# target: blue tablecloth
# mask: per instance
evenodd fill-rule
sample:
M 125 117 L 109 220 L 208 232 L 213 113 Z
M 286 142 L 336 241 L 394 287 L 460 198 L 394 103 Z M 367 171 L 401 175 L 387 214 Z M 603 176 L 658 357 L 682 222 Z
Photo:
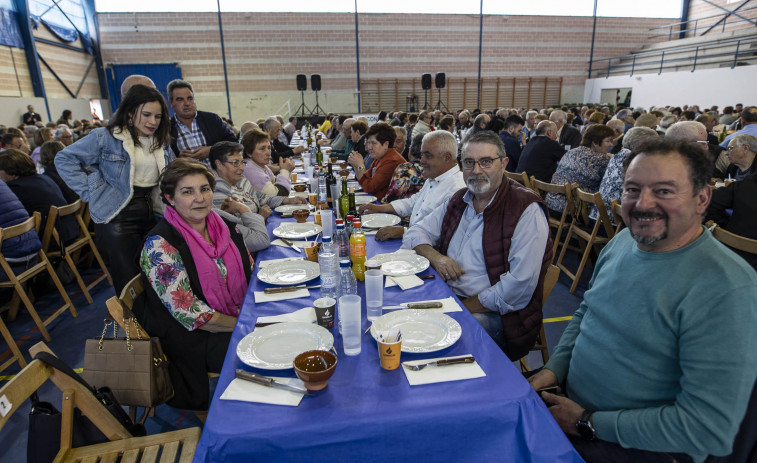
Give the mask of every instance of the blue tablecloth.
M 303 399 L 298 408 L 218 399 L 233 378 L 235 368 L 243 368 L 269 375 L 294 376 L 293 371 L 275 372 L 250 369 L 236 357 L 236 346 L 243 337 L 253 331 L 257 317 L 286 313 L 308 306 L 319 296 L 321 290 L 311 290 L 311 298 L 255 304 L 252 292 L 267 286 L 253 277 L 224 364 L 194 461 L 238 462 L 335 462 L 339 461 L 384 462 L 498 461 L 503 462 L 578 462 L 582 461 L 539 398 L 519 372 L 467 311 L 448 313 L 462 325 L 463 335 L 456 344 L 442 351 L 423 355 L 403 354 L 403 360 L 472 354 L 487 375 L 483 378 L 410 387 L 402 370 L 387 371 L 380 368 L 376 345 L 369 333 L 363 336 L 361 355 L 353 357 L 343 355 L 341 338 L 336 327 L 332 331 L 339 356 L 338 366 L 326 389 Z M 453 294 L 438 276 L 419 287 L 402 292 L 398 287 L 384 289 L 384 305 L 394 305 L 402 302 L 442 298 Z M 400 241 L 378 242 L 368 235 L 367 246 L 368 257 L 398 249 Z M 258 254 L 257 261 L 297 255 L 293 249 L 274 246 Z M 268 219 L 269 233 L 283 220 L 276 213 Z M 363 331 L 368 327 L 363 301 Z M 364 297 L 364 284 L 359 283 L 358 292 Z M 435 273 L 431 267 L 424 274 Z

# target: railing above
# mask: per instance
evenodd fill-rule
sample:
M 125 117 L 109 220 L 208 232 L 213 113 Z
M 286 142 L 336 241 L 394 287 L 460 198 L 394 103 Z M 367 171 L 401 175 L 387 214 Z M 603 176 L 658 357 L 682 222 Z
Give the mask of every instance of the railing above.
M 721 58 L 720 62 L 724 63 L 731 62 L 731 69 L 737 66 L 739 57 L 747 55 L 755 57 L 757 52 L 749 49 L 744 50 L 748 45 L 757 43 L 757 37 L 744 38 L 697 45 L 691 45 L 660 50 L 642 52 L 609 58 L 594 59 L 591 64 L 593 71 L 589 78 L 604 77 L 609 77 L 613 72 L 617 75 L 626 69 L 631 76 L 638 72 L 647 72 L 657 70 L 658 75 L 661 74 L 665 65 L 678 64 L 676 65 L 692 64 L 691 73 L 695 70 L 699 61 L 706 59 Z M 736 46 L 732 51 L 711 53 L 704 56 L 699 54 L 717 48 L 728 48 Z M 689 51 L 695 51 L 693 56 L 671 58 L 670 55 Z M 638 58 L 645 58 L 645 62 L 637 64 Z M 659 57 L 659 61 L 652 61 L 647 58 Z
M 692 37 L 696 37 L 698 32 L 700 36 L 704 35 L 713 30 L 718 29 L 725 33 L 726 25 L 732 25 L 747 22 L 757 27 L 757 6 L 748 8 L 742 9 L 737 8 L 731 11 L 725 12 L 718 14 L 676 23 L 650 28 L 649 31 L 654 34 L 647 37 L 650 39 L 665 37 L 669 40 L 673 40 L 674 36 L 684 38 L 686 33 L 692 33 Z M 736 16 L 738 19 L 727 20 L 732 16 Z M 655 34 L 654 31 L 667 31 Z

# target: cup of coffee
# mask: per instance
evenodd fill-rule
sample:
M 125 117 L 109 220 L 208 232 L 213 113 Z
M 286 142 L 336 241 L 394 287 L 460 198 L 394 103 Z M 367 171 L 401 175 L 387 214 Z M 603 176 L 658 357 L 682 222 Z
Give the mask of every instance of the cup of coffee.
M 336 302 L 335 298 L 324 297 L 315 300 L 313 304 L 315 311 L 318 324 L 323 327 L 329 329 L 333 328 Z
M 377 341 L 380 358 L 380 363 L 382 368 L 388 370 L 394 370 L 398 368 L 400 364 L 401 348 L 402 341 L 392 342 L 393 343 Z

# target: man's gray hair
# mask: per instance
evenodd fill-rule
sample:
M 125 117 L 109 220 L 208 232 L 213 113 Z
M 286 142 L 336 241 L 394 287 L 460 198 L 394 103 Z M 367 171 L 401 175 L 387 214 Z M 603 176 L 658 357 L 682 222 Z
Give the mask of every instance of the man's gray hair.
M 69 128 L 65 127 L 58 127 L 53 133 L 54 139 L 60 141 L 64 134 L 69 133 L 67 134 L 72 134 L 71 130 Z
M 194 92 L 192 84 L 187 81 L 180 79 L 174 79 L 168 83 L 167 88 L 167 94 L 169 97 L 169 101 L 173 100 L 172 92 L 176 89 L 183 88 L 188 88 L 194 96 Z
M 265 120 L 264 125 L 264 130 L 268 130 L 275 124 L 281 124 L 275 116 L 270 116 Z
M 704 139 L 705 141 L 707 132 L 705 127 L 702 123 L 694 121 L 681 121 L 674 124 L 667 129 L 665 136 L 665 138 L 672 141 L 691 142 L 701 141 L 701 135 L 704 134 Z
M 559 121 L 566 123 L 567 121 L 567 116 L 565 112 L 561 110 L 555 110 L 551 112 L 549 116 L 549 120 L 554 121 L 552 122 Z
M 677 117 L 673 115 L 668 115 L 666 116 L 665 116 L 660 120 L 659 127 L 663 129 L 667 129 L 677 122 Z
M 628 117 L 632 114 L 631 110 L 627 109 L 621 109 L 616 115 L 616 119 L 617 119 L 622 121 Z
M 617 133 L 623 133 L 625 129 L 625 124 L 622 120 L 616 119 L 612 120 L 610 120 L 606 125 L 611 128 Z
M 506 152 L 502 141 L 499 136 L 492 131 L 487 130 L 483 130 L 467 136 L 463 141 L 462 150 L 462 154 L 466 153 L 468 146 L 472 143 L 483 143 L 492 145 L 497 148 L 497 156 L 501 158 L 506 157 Z
M 439 150 L 446 153 L 450 153 L 452 159 L 456 161 L 458 149 L 457 141 L 452 133 L 444 130 L 436 130 L 425 134 L 422 139 L 423 143 L 432 141 L 436 141 Z
M 753 153 L 757 153 L 757 137 L 747 134 L 741 134 L 733 137 L 730 144 L 737 147 L 744 146 L 748 146 Z
M 407 130 L 405 127 L 395 126 L 394 128 L 396 132 L 397 131 L 401 132 L 402 136 L 402 137 L 406 142 L 407 140 Z
M 633 152 L 637 151 L 640 146 L 650 140 L 658 139 L 660 136 L 655 130 L 648 127 L 635 127 L 628 130 L 623 137 L 622 146 L 627 149 Z
M 534 116 L 535 117 L 538 113 L 539 112 L 532 110 L 530 110 L 526 112 L 524 119 L 528 119 L 530 116 Z
M 551 121 L 545 120 L 544 121 L 540 121 L 536 128 L 535 133 L 535 135 L 545 135 L 548 130 L 552 129 L 556 131 L 557 131 L 557 128 L 555 123 Z

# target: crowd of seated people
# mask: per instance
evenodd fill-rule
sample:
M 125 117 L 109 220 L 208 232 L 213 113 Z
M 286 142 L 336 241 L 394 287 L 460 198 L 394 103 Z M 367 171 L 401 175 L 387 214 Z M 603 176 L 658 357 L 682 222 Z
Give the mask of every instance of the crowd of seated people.
M 359 214 L 390 213 L 406 219 L 406 224 L 379 229 L 376 240 L 402 239 L 402 246 L 423 255 L 485 330 L 513 361 L 521 357 L 533 344 L 541 326 L 543 280 L 553 257 L 547 216 L 562 213 L 566 198 L 551 194 L 544 198 L 504 174 L 517 171 L 552 184 L 574 183 L 587 192 L 599 191 L 609 209 L 612 200 L 620 201 L 628 231 L 617 235 L 595 263 L 595 281 L 549 364 L 530 380 L 536 389 L 569 381 L 568 397 L 545 396 L 556 419 L 587 461 L 611 461 L 630 448 L 642 461 L 665 451 L 682 461 L 700 461 L 703 454 L 724 454 L 734 437 L 757 373 L 751 362 L 737 375 L 721 369 L 731 400 L 718 400 L 693 362 L 715 368 L 694 338 L 676 337 L 633 316 L 637 312 L 674 321 L 671 330 L 702 330 L 697 324 L 710 316 L 708 338 L 754 326 L 754 315 L 734 311 L 733 307 L 753 307 L 756 276 L 743 260 L 716 243 L 700 224 L 710 218 L 732 233 L 757 239 L 753 201 L 757 179 L 757 109 L 748 106 L 701 110 L 697 107 L 613 108 L 598 106 L 381 113 L 376 124 L 347 114 L 331 114 L 309 121 L 322 135 L 318 143 L 349 163 L 364 192 L 378 197 L 376 203 L 359 206 Z M 4 130 L 0 176 L 26 209 L 14 221 L 45 208 L 30 205 L 28 181 L 44 185 L 48 202 L 63 206 L 79 197 L 95 204 L 96 233 L 112 222 L 136 223 L 139 245 L 119 262 L 130 262 L 146 282 L 146 297 L 135 313 L 148 332 L 160 338 L 169 360 L 176 395 L 169 405 L 203 411 L 209 404 L 207 372 L 219 372 L 250 279 L 254 255 L 272 244 L 265 223 L 277 205 L 305 203 L 304 199 L 290 195 L 294 159 L 305 149 L 292 141 L 304 118 L 258 117 L 236 129 L 230 121 L 196 108 L 192 84 L 177 80 L 168 87 L 169 102 L 177 116 L 169 118 L 166 103 L 150 82 L 142 81 L 127 89 L 115 118 L 93 132 L 90 123 L 76 123 L 68 111 L 49 129 L 33 113 L 25 116 L 36 130 Z M 730 306 L 724 315 L 706 307 L 702 316 L 683 295 L 669 306 L 655 307 L 655 296 L 664 290 L 665 265 L 684 266 L 706 256 L 710 271 L 696 278 L 710 281 L 720 272 L 731 280 L 718 294 Z M 617 340 L 630 348 L 654 341 L 656 349 L 638 353 L 638 363 L 660 374 L 647 381 L 633 368 L 624 368 L 609 345 Z M 639 291 L 648 299 L 624 312 L 623 326 L 595 316 L 609 311 L 609 289 L 622 287 L 632 300 Z M 676 435 L 677 424 L 658 407 L 679 409 L 690 435 Z M 595 364 L 606 364 L 618 379 L 609 393 Z M 722 348 L 735 357 L 745 354 L 752 344 L 730 342 Z M 602 448 L 575 439 L 584 422 Z M 19 259 L 36 249 L 34 240 L 27 236 Z M 631 270 L 639 289 L 619 285 Z M 113 233 L 113 248 L 135 240 Z M 690 418 L 703 410 L 712 424 Z M 647 259 L 638 252 L 661 253 L 660 259 Z M 121 154 L 93 163 L 105 151 Z M 656 404 L 651 415 L 642 413 L 650 400 Z M 695 278 L 681 269 L 677 282 Z M 735 180 L 724 187 L 709 189 L 723 179 Z M 113 180 L 115 172 L 130 172 L 127 179 Z M 674 185 L 661 194 L 655 182 Z M 703 400 L 687 381 L 709 394 Z M 754 256 L 740 254 L 755 268 Z M 698 355 L 684 359 L 689 348 Z

